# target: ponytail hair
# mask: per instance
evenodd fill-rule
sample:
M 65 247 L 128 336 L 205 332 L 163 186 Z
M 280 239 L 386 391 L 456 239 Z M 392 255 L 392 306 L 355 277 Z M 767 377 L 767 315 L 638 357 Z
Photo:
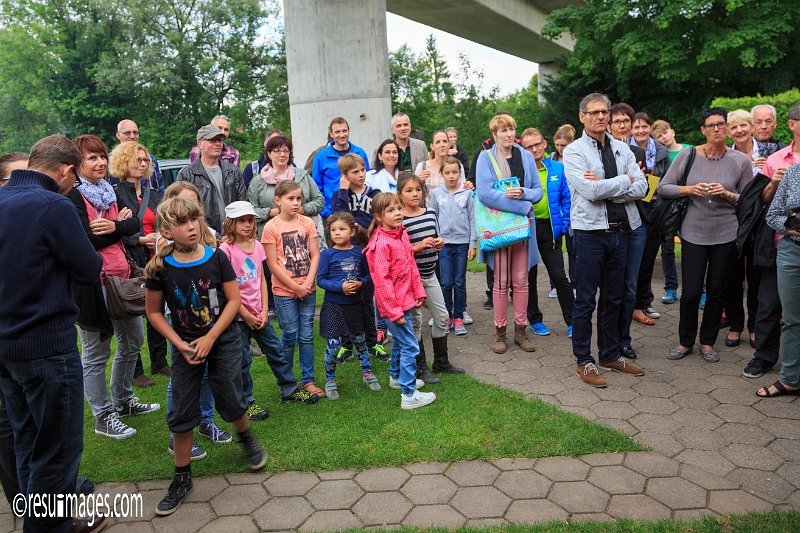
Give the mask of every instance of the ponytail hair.
M 370 238 L 380 223 L 377 219 L 378 214 L 382 217 L 385 210 L 392 205 L 403 206 L 397 194 L 390 192 L 384 192 L 376 195 L 372 200 L 372 207 L 374 218 L 368 229 L 368 238 Z M 406 173 L 412 176 L 417 177 L 412 174 Z
M 178 197 L 174 197 L 163 201 L 156 209 L 156 216 L 155 227 L 157 231 L 162 232 L 193 219 L 198 219 L 201 241 L 204 237 L 202 231 L 206 228 L 202 208 L 194 201 Z M 158 252 L 147 264 L 145 268 L 145 276 L 149 279 L 156 279 L 164 269 L 164 258 L 173 252 L 175 247 L 174 242 L 169 242 L 159 248 Z

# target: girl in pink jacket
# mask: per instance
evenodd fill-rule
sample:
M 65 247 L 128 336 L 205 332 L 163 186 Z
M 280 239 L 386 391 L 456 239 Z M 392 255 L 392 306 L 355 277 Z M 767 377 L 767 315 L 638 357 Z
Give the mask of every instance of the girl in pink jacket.
M 420 351 L 412 325 L 412 309 L 420 307 L 424 303 L 426 296 L 414 258 L 411 245 L 403 224 L 402 204 L 395 193 L 380 193 L 372 199 L 374 219 L 369 229 L 370 239 L 364 251 L 368 262 L 374 285 L 376 301 L 380 314 L 389 320 L 389 329 L 394 338 L 390 366 L 390 388 L 401 388 L 401 409 L 413 409 L 433 403 L 437 397 L 434 393 L 426 393 L 416 390 L 425 383 L 416 379 L 416 357 Z

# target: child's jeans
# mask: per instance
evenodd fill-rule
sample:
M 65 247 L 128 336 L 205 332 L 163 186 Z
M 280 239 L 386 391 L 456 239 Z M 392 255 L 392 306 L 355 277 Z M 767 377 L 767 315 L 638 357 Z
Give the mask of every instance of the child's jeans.
M 302 299 L 291 297 L 275 295 L 276 314 L 282 332 L 281 347 L 283 352 L 284 360 L 293 367 L 295 345 L 299 344 L 299 357 L 302 374 L 301 378 L 304 385 L 314 381 L 314 351 L 313 326 L 315 313 L 316 291 Z
M 400 325 L 394 322 L 388 322 L 389 330 L 394 338 L 389 371 L 391 378 L 399 380 L 402 393 L 408 395 L 412 394 L 416 387 L 416 373 L 417 369 L 416 358 L 419 353 L 419 344 L 414 332 L 412 321 L 412 312 L 409 310 L 404 313 L 405 324 Z
M 206 363 L 206 367 L 202 377 L 200 389 L 200 405 L 201 419 L 203 423 L 209 423 L 213 422 L 215 404 L 213 395 L 210 387 L 208 383 L 208 367 Z M 167 390 L 167 413 L 172 412 L 172 379 L 169 380 Z M 170 353 L 173 364 L 176 357 L 184 357 L 171 342 L 170 344 Z
M 439 254 L 439 261 L 441 273 L 441 287 L 450 319 L 462 319 L 466 303 L 466 273 L 469 244 L 445 244 Z
M 325 364 L 326 381 L 335 381 L 336 358 L 340 348 L 343 345 L 344 337 L 327 339 L 327 346 L 324 360 Z M 352 334 L 348 338 L 356 349 L 360 362 L 362 373 L 371 373 L 371 366 L 364 333 Z
M 255 338 L 265 357 L 275 378 L 282 397 L 287 397 L 296 391 L 298 387 L 291 365 L 284 359 L 280 344 L 270 321 L 266 322 L 263 328 L 256 330 L 249 328 L 245 321 L 241 320 L 237 322 L 241 334 L 243 350 L 242 372 L 243 394 L 244 400 L 248 405 L 254 401 L 253 392 L 253 380 L 250 373 L 252 362 L 250 346 L 250 339 Z

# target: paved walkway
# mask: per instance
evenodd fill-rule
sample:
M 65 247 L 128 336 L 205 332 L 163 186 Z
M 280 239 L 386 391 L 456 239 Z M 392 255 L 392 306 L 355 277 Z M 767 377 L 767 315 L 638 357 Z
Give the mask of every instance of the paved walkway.
M 153 519 L 153 511 L 170 481 L 98 486 L 99 492 L 143 492 L 145 521 L 120 521 L 107 531 L 191 531 L 326 530 L 395 525 L 448 527 L 538 523 L 553 520 L 585 520 L 689 518 L 711 514 L 732 514 L 800 508 L 800 398 L 760 400 L 753 395 L 757 386 L 775 381 L 774 372 L 754 381 L 741 377 L 741 369 L 753 354 L 747 343 L 733 350 L 718 342 L 722 361 L 711 365 L 694 355 L 673 363 L 664 357 L 676 341 L 678 306 L 655 305 L 663 315 L 652 328 L 634 323 L 633 336 L 640 363 L 649 373 L 640 378 L 606 372 L 607 389 L 592 389 L 577 377 L 565 326 L 559 319 L 557 300 L 540 299 L 552 336 L 536 339 L 537 352 L 529 354 L 513 348 L 501 356 L 490 352 L 493 332 L 490 313 L 482 309 L 482 275 L 470 274 L 470 312 L 476 320 L 467 337 L 450 337 L 451 358 L 480 380 L 520 391 L 629 434 L 654 451 L 623 454 L 594 454 L 577 458 L 513 459 L 408 465 L 403 468 L 376 468 L 365 471 L 259 473 L 197 478 L 190 498 L 172 517 Z M 0 506 L 0 532 L 17 527 L 4 500 Z M 539 294 L 546 295 L 547 287 L 540 283 Z

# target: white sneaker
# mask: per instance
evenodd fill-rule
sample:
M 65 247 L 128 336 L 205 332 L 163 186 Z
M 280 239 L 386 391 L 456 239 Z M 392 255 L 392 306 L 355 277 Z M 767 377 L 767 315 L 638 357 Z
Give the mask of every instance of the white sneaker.
M 404 394 L 401 395 L 401 409 L 409 410 L 414 409 L 428 405 L 432 403 L 436 400 L 436 395 L 432 392 L 421 392 L 416 389 L 412 395 L 408 396 Z
M 470 325 L 474 323 L 474 321 L 472 317 L 468 314 L 466 310 L 464 310 L 463 315 L 463 324 L 466 325 Z
M 390 388 L 396 389 L 400 389 L 401 387 L 399 382 L 400 381 L 395 379 L 390 376 L 389 380 L 389 384 Z M 420 379 L 416 379 L 416 389 L 420 389 L 421 388 L 425 385 L 424 381 Z

